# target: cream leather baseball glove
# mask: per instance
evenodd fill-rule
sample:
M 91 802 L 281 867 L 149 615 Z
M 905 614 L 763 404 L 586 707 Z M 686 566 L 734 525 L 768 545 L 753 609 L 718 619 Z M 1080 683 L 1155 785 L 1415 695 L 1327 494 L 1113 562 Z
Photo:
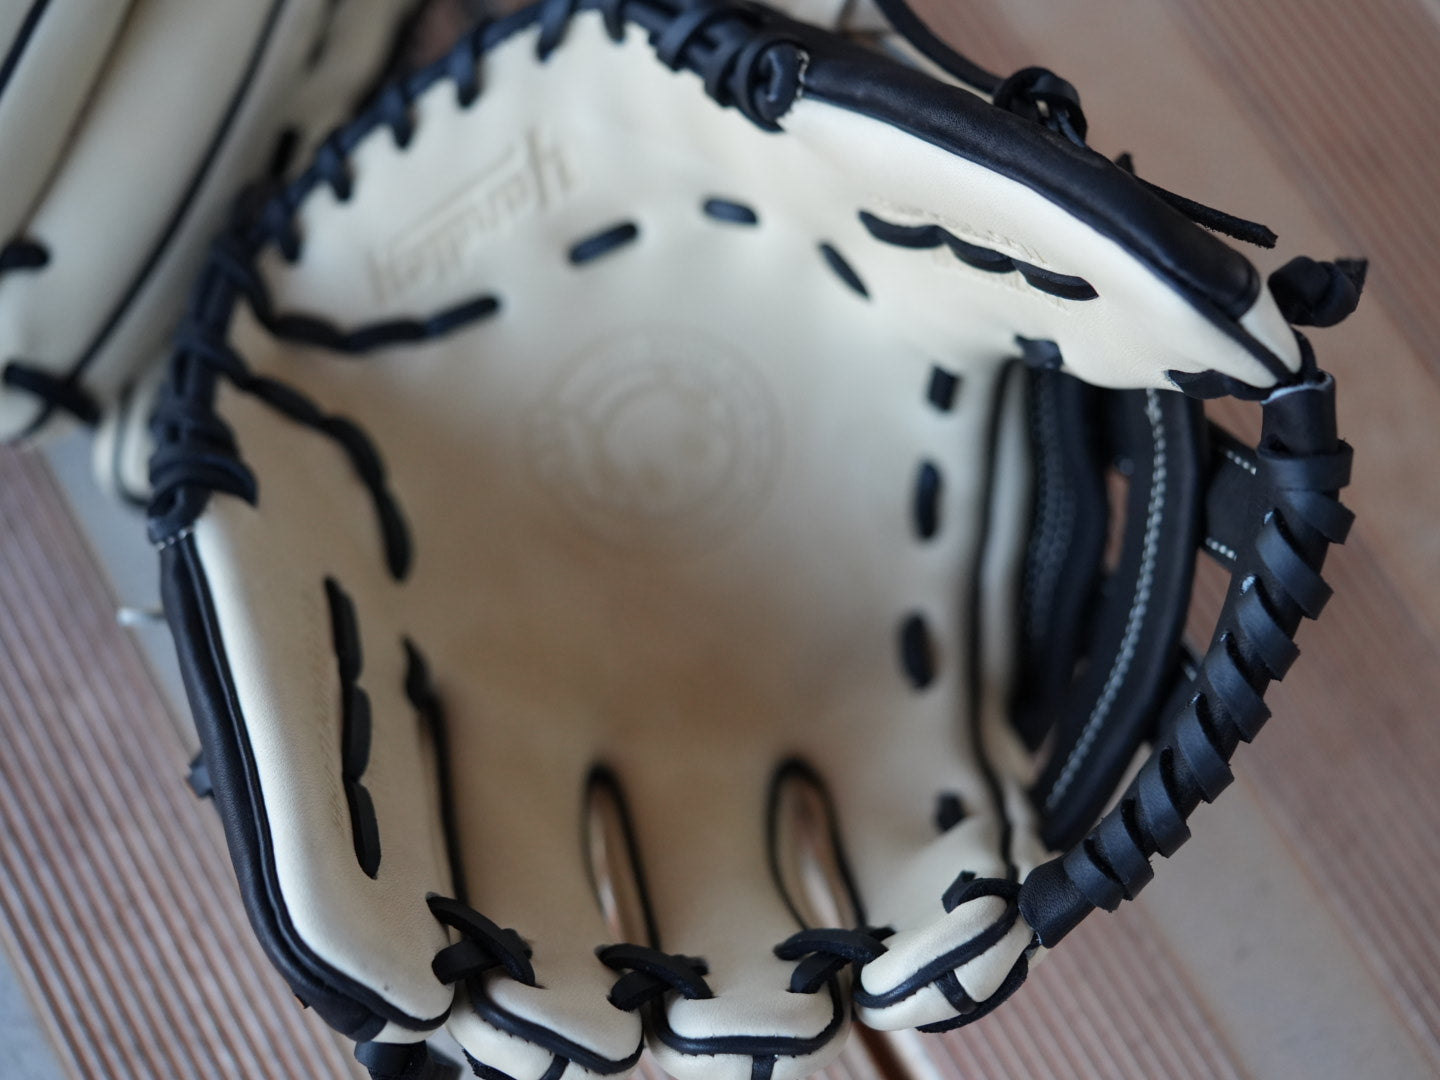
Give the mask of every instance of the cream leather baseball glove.
M 1325 605 L 1324 552 L 1347 533 L 1348 449 L 1335 436 L 1333 386 L 1294 325 L 1333 323 L 1354 308 L 1363 266 L 1295 260 L 1268 281 L 1213 229 L 1268 243 L 1267 231 L 1157 189 L 1090 149 L 1074 88 L 1037 68 L 1001 80 L 911 34 L 949 82 L 758 4 L 705 0 L 546 0 L 468 34 L 440 63 L 381 92 L 371 110 L 324 142 L 302 175 L 236 224 L 215 248 L 189 312 L 156 418 L 151 531 L 209 774 L 254 929 L 297 995 L 351 1038 L 376 1078 L 438 1076 L 423 1040 L 448 1026 L 480 1077 L 548 1080 L 625 1075 L 646 1046 L 678 1078 L 803 1078 L 836 1053 L 851 1023 L 940 1031 L 984 1017 L 1087 914 L 1133 896 L 1188 836 L 1186 817 L 1230 782 L 1230 756 L 1265 723 L 1264 689 L 1292 665 L 1296 626 Z M 1207 652 L 1180 644 L 1197 551 L 1225 564 L 1233 584 Z M 1205 421 L 1201 399 L 1224 393 L 1258 401 L 1265 436 L 1250 448 Z

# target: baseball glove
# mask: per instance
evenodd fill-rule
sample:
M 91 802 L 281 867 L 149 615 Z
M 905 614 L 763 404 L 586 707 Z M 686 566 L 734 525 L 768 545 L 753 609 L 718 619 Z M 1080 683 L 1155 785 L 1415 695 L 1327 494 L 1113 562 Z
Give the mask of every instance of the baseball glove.
M 954 63 L 972 93 L 757 4 L 707 0 L 547 0 L 469 33 L 442 62 L 382 91 L 371 110 L 324 142 L 307 170 L 219 240 L 194 298 L 154 421 L 152 540 L 160 547 L 166 608 L 253 929 L 298 996 L 351 1038 L 376 1078 L 427 1076 L 426 1036 L 447 1025 L 481 1077 L 549 1080 L 626 1074 L 646 1043 L 674 1076 L 727 1079 L 807 1076 L 838 1050 L 852 1016 L 876 1028 L 942 1030 L 985 1016 L 1085 914 L 1134 896 L 1188 835 L 1186 817 L 1230 782 L 1229 758 L 1267 719 L 1262 693 L 1295 660 L 1294 630 L 1325 605 L 1324 552 L 1346 535 L 1349 450 L 1335 435 L 1333 386 L 1292 324 L 1330 324 L 1354 308 L 1363 266 L 1296 260 L 1266 280 L 1210 228 L 1265 242 L 1265 230 L 1161 191 L 1089 149 L 1074 88 L 1038 68 L 1002 80 Z M 1233 582 L 1207 653 L 1180 645 L 1197 550 L 1228 566 Z M 1265 434 L 1253 449 L 1205 422 L 1201 399 L 1223 393 L 1259 401 Z
M 293 160 L 303 161 L 323 135 L 356 110 L 365 91 L 374 89 L 414 0 L 269 0 L 257 4 L 222 0 L 17 0 L 0 11 L 0 405 L 0 440 L 31 435 L 53 417 L 67 415 L 94 424 L 137 374 L 163 355 L 209 243 L 242 185 Z

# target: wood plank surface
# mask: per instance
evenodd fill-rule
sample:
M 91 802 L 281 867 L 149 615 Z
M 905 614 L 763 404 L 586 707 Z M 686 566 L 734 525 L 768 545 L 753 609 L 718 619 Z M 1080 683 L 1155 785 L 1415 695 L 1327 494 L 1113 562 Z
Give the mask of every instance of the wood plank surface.
M 945 1037 L 902 1036 L 853 1051 L 831 1074 L 851 1080 L 882 1075 L 974 1080 L 1395 1077 L 1440 1076 L 1440 925 L 1430 903 L 1440 878 L 1440 396 L 1434 254 L 1440 244 L 1440 126 L 1436 106 L 1440 19 L 1426 0 L 1089 0 L 929 0 L 919 5 L 963 52 L 1001 72 L 1042 62 L 1080 87 L 1099 149 L 1134 151 L 1141 173 L 1184 194 L 1271 224 L 1282 234 L 1281 256 L 1256 259 L 1269 268 L 1292 255 L 1369 254 L 1375 267 L 1361 314 L 1343 327 L 1314 335 L 1324 364 L 1341 382 L 1342 432 L 1357 448 L 1356 480 L 1346 499 L 1361 517 L 1352 541 L 1333 555 L 1328 574 L 1338 595 L 1321 622 L 1302 631 L 1303 659 L 1271 699 L 1277 717 L 1236 762 L 1242 781 L 1196 820 L 1197 837 L 1128 911 L 1090 920 L 1043 963 L 1017 998 L 984 1022 Z M 165 703 L 132 640 L 113 623 L 114 596 L 45 464 L 35 455 L 0 451 L 0 937 L 71 1077 L 338 1077 L 358 1074 L 325 1026 L 301 1011 L 250 940 L 214 815 L 179 783 L 186 762 Z M 1199 586 L 1197 622 L 1216 607 L 1224 581 L 1208 572 Z M 1222 409 L 1228 422 L 1254 426 L 1245 408 Z

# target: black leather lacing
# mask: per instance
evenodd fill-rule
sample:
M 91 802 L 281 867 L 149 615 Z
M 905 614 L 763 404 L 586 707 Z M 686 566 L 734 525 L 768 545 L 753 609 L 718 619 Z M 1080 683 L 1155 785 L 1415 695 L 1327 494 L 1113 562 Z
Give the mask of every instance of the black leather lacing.
M 1150 857 L 1173 854 L 1190 835 L 1186 820 L 1199 803 L 1212 801 L 1233 779 L 1229 762 L 1239 743 L 1252 740 L 1270 715 L 1262 697 L 1270 682 L 1282 678 L 1299 652 L 1292 640 L 1302 618 L 1317 618 L 1331 594 L 1321 574 L 1327 548 L 1346 539 L 1353 515 L 1338 501 L 1338 492 L 1349 482 L 1351 451 L 1336 435 L 1333 379 L 1317 370 L 1308 344 L 1298 333 L 1304 362 L 1298 382 L 1272 391 L 1263 404 L 1263 434 L 1258 454 L 1260 504 L 1255 508 L 1253 540 L 1237 555 L 1231 587 L 1209 649 L 1198 670 L 1194 695 L 1157 741 L 1147 762 L 1121 799 L 1079 845 L 1029 874 L 1021 891 L 1021 910 L 1046 947 L 1055 944 L 1093 908 L 1115 909 L 1122 900 L 1133 898 L 1153 876 Z
M 1078 92 L 1074 86 L 1045 68 L 1027 67 L 999 82 L 993 93 L 993 104 L 1049 128 L 1079 146 L 1087 146 L 1088 122 L 1082 109 Z M 1115 160 L 1117 165 L 1132 176 L 1141 186 L 1199 225 L 1237 240 L 1264 248 L 1273 248 L 1279 238 L 1265 225 L 1213 208 L 1154 184 L 1136 175 L 1132 155 L 1125 153 Z
M 774 953 L 781 960 L 798 961 L 789 984 L 790 993 L 815 994 L 843 969 L 852 964 L 858 969 L 887 952 L 883 939 L 895 932 L 889 928 L 848 929 L 844 928 L 815 928 L 799 931 L 774 947 Z
M 540 34 L 536 52 L 543 61 L 562 43 L 570 18 L 584 10 L 599 10 L 612 39 L 620 41 L 627 20 L 647 31 L 660 60 L 675 71 L 683 66 L 700 74 L 707 93 L 721 105 L 736 107 L 759 126 L 773 131 L 799 91 L 802 54 L 797 42 L 783 29 L 773 26 L 762 11 L 722 0 L 695 0 L 689 3 L 675 3 L 671 0 L 546 0 L 539 7 Z
M 456 1080 L 461 1073 L 458 1066 L 442 1062 L 432 1057 L 425 1043 L 399 1044 L 376 1042 L 364 1042 L 356 1045 L 355 1059 L 369 1071 L 373 1080 Z
M 608 997 L 611 1004 L 624 1011 L 634 1011 L 669 992 L 677 992 L 684 998 L 694 1000 L 712 998 L 713 992 L 703 977 L 708 973 L 708 964 L 701 958 L 669 954 L 650 947 L 627 943 L 621 943 L 600 948 L 596 954 L 605 965 L 615 970 L 625 972 L 615 983 Z
M 346 454 L 356 475 L 370 493 L 378 517 L 387 566 L 395 578 L 404 579 L 411 563 L 411 546 L 408 527 L 390 488 L 385 467 L 369 436 L 351 420 L 322 411 L 313 401 L 286 383 L 251 372 L 243 359 L 234 349 L 190 323 L 177 336 L 177 349 L 187 359 L 224 378 L 238 390 L 254 396 L 288 418 L 330 437 Z M 253 474 L 238 458 L 230 430 L 209 409 L 199 409 L 184 393 L 162 393 L 152 424 L 158 445 L 150 467 L 154 506 L 163 506 L 180 488 L 193 487 L 235 495 L 253 503 L 258 495 Z
M 484 915 L 455 899 L 432 894 L 426 899 L 432 914 L 443 924 L 459 932 L 461 940 L 441 949 L 432 961 L 432 970 L 438 980 L 447 985 L 474 977 L 496 968 L 501 968 L 516 981 L 529 986 L 537 986 L 534 970 L 530 960 L 532 950 L 515 930 L 500 927 Z

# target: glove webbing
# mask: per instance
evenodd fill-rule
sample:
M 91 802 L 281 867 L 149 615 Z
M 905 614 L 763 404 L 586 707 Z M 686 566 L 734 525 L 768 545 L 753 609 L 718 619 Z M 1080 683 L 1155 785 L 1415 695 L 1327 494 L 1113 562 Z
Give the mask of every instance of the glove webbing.
M 1331 594 L 1320 573 L 1329 544 L 1343 542 L 1354 515 L 1339 503 L 1338 493 L 1349 481 L 1351 450 L 1336 434 L 1333 379 L 1317 370 L 1307 342 L 1300 338 L 1305 359 L 1300 383 L 1276 390 L 1265 400 L 1258 469 L 1264 504 L 1254 538 L 1237 559 L 1229 593 L 1209 650 L 1200 666 L 1194 695 L 1156 747 L 1116 807 L 1075 848 L 1031 872 L 1021 890 L 1020 909 L 1045 946 L 1053 946 L 1094 908 L 1115 909 L 1123 899 L 1132 899 L 1154 875 L 1148 859 L 1156 853 L 1169 857 L 1190 836 L 1186 819 L 1201 802 L 1210 802 L 1234 779 L 1228 763 L 1240 741 L 1251 742 L 1270 715 L 1262 696 L 1271 681 L 1281 678 L 1299 653 L 1292 640 L 1302 618 L 1316 618 Z

